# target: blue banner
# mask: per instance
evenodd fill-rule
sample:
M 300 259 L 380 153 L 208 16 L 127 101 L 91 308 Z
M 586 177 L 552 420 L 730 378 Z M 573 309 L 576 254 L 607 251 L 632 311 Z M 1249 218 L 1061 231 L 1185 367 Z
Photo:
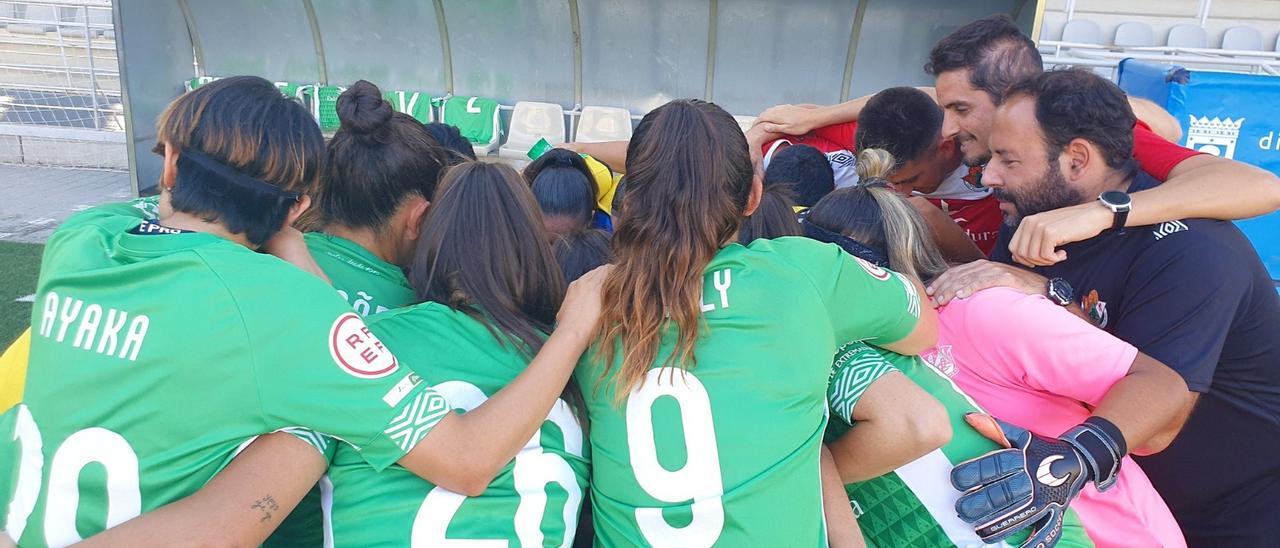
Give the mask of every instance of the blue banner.
M 1159 65 L 1127 59 L 1120 63 L 1119 86 L 1129 94 L 1149 99 L 1164 107 L 1180 122 L 1183 130 L 1182 145 L 1203 152 L 1251 164 L 1280 175 L 1280 77 L 1273 76 L 1189 70 L 1173 65 Z M 1280 212 L 1236 223 L 1254 244 L 1274 280 L 1280 281 Z

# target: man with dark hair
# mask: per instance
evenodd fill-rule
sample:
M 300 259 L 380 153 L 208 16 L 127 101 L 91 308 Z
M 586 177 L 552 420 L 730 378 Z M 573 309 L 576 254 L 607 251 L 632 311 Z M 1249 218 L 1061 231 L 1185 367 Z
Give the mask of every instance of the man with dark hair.
M 819 200 L 835 188 L 834 174 L 827 156 L 816 148 L 806 145 L 793 145 L 785 148 L 773 156 L 765 172 L 764 185 L 781 184 L 788 186 L 795 195 L 795 205 L 806 208 L 811 207 Z
M 1011 86 L 995 114 L 989 142 L 993 158 L 986 168 L 984 182 L 994 190 L 1009 221 L 1057 209 L 1101 204 L 1115 210 L 1111 231 L 1063 247 L 1064 261 L 1030 271 L 1011 268 L 1005 284 L 1030 294 L 1043 294 L 1047 286 L 1053 299 L 1179 372 L 1190 391 L 1174 394 L 1149 394 L 1153 398 L 1178 398 L 1184 402 L 1179 416 L 1165 418 L 1172 443 L 1163 451 L 1138 461 L 1172 509 L 1190 545 L 1271 546 L 1280 536 L 1280 404 L 1280 300 L 1256 252 L 1232 223 L 1202 219 L 1177 220 L 1151 225 L 1126 227 L 1128 195 L 1158 185 L 1150 175 L 1139 170 L 1133 157 L 1133 114 L 1117 86 L 1085 70 L 1042 73 Z
M 895 167 L 888 179 L 903 193 L 924 198 L 949 216 L 978 247 L 985 256 L 990 254 L 996 242 L 1001 224 L 999 208 L 989 189 L 980 183 L 981 170 L 963 165 L 960 150 L 955 140 L 942 138 L 943 111 L 928 94 L 912 87 L 896 87 L 884 90 L 871 97 L 862 111 L 858 122 L 855 143 L 859 152 L 868 148 L 879 148 L 888 151 L 895 158 Z
M 941 40 L 931 54 L 926 70 L 936 77 L 936 97 L 945 110 L 942 137 L 958 139 L 968 165 L 982 165 L 990 155 L 987 138 L 1002 85 L 1040 72 L 1042 65 L 1038 51 L 1009 18 L 999 14 L 967 24 Z M 1272 174 L 1244 164 L 1182 148 L 1153 133 L 1146 123 L 1139 121 L 1133 126 L 1134 155 L 1143 171 L 1166 183 L 1133 195 L 1129 226 L 1142 226 L 1191 217 L 1241 219 L 1266 214 L 1280 208 L 1280 181 Z M 1089 203 L 1032 215 L 996 244 L 992 258 L 1035 266 L 1051 265 L 1066 258 L 1057 247 L 1094 237 L 1109 226 L 1111 212 L 1101 205 Z M 762 131 L 802 135 L 817 127 L 857 120 L 867 97 L 828 107 L 778 106 L 761 113 L 756 124 Z M 945 294 L 938 302 L 943 303 L 951 296 Z

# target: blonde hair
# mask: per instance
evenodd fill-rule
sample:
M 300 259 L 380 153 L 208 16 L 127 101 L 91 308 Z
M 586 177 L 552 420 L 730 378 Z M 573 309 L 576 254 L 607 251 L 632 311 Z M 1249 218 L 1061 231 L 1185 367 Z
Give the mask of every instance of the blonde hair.
M 860 179 L 858 186 L 835 191 L 816 204 L 807 220 L 829 231 L 841 234 L 869 247 L 884 250 L 892 270 L 924 280 L 929 280 L 944 272 L 948 267 L 923 218 L 907 200 L 892 189 L 892 184 L 886 179 L 895 167 L 895 158 L 884 149 L 868 148 L 859 153 L 855 167 Z

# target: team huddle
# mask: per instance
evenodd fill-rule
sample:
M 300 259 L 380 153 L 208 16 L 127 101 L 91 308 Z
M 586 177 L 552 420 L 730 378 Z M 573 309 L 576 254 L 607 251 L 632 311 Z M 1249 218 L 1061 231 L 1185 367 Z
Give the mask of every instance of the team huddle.
M 1085 70 L 1044 71 L 1034 44 L 1003 16 L 968 23 L 937 43 L 926 66 L 935 88 L 893 88 L 839 105 L 770 107 L 747 132 L 714 103 L 676 99 L 644 115 L 628 142 L 566 143 L 522 168 L 480 160 L 456 128 L 395 112 L 374 83 L 357 81 L 337 99 L 340 128 L 327 141 L 306 109 L 260 77 L 218 79 L 176 98 L 158 119 L 159 195 L 82 211 L 63 223 L 46 244 L 34 307 L 22 400 L 0 415 L 0 545 L 567 546 L 1272 546 L 1280 532 L 1280 300 L 1256 252 L 1230 221 L 1280 209 L 1280 181 L 1261 170 L 1178 147 L 1164 114 Z

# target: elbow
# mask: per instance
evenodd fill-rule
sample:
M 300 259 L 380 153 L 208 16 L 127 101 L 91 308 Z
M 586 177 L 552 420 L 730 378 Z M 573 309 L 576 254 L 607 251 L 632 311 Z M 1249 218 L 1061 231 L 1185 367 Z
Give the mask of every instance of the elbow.
M 918 402 L 910 414 L 903 416 L 900 431 L 902 433 L 904 446 L 913 447 L 910 460 L 914 460 L 949 443 L 953 434 L 950 422 L 945 407 L 934 398 L 930 397 Z
M 482 495 L 487 489 L 494 476 L 493 474 L 488 475 L 478 472 L 461 472 L 453 474 L 446 480 L 438 482 L 438 485 L 458 494 L 468 497 L 476 497 Z

